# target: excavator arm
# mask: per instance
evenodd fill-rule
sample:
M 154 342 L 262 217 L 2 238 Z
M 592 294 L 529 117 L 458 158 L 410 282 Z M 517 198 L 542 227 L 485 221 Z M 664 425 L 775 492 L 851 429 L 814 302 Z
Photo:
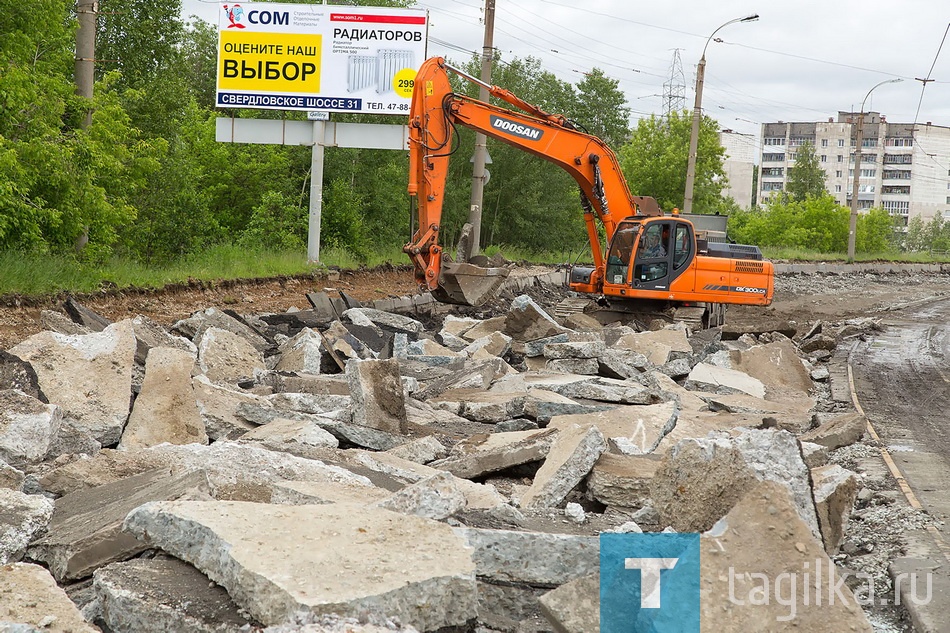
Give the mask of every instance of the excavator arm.
M 446 64 L 442 57 L 426 60 L 417 74 L 411 105 L 409 127 L 410 171 L 408 191 L 417 201 L 418 226 L 404 250 L 414 262 L 416 281 L 444 302 L 474 305 L 491 294 L 498 282 L 493 274 L 480 275 L 471 264 L 443 264 L 439 233 L 454 128 L 458 125 L 470 128 L 556 164 L 570 174 L 580 186 L 585 223 L 595 267 L 591 283 L 596 285 L 604 275 L 604 259 L 596 221 L 604 226 L 608 244 L 620 219 L 638 213 L 638 198 L 631 196 L 615 154 L 598 138 L 576 129 L 564 116 L 547 113 L 501 88 L 488 85 Z M 506 109 L 452 91 L 448 71 L 487 88 L 490 94 L 522 111 Z M 460 275 L 475 275 L 460 287 L 456 278 Z

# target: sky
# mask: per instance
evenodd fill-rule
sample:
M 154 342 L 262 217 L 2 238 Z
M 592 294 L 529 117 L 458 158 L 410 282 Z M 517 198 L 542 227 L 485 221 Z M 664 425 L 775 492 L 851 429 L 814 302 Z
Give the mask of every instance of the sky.
M 824 121 L 841 111 L 858 111 L 869 92 L 864 111 L 879 111 L 892 123 L 928 123 L 950 127 L 950 40 L 947 31 L 950 24 L 950 3 L 945 0 L 773 0 L 769 2 L 734 0 L 678 0 L 673 2 L 620 0 L 496 0 L 494 45 L 503 60 L 532 56 L 564 82 L 577 83 L 594 67 L 616 80 L 626 96 L 632 121 L 664 112 L 664 83 L 669 83 L 675 51 L 680 54 L 686 109 L 693 109 L 696 66 L 707 43 L 703 110 L 724 128 L 759 137 L 761 123 L 780 121 Z M 463 61 L 482 50 L 484 27 L 481 20 L 486 0 L 423 0 L 415 5 L 429 10 L 429 55 Z M 219 4 L 200 0 L 183 0 L 183 13 L 215 23 Z M 712 33 L 727 21 L 759 13 L 759 20 L 725 25 L 710 42 Z M 899 78 L 904 81 L 874 87 L 880 82 Z

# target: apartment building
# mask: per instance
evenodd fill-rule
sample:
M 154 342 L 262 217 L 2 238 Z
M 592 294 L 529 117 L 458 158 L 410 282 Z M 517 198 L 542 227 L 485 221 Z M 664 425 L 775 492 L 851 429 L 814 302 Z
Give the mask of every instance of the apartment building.
M 859 211 L 881 206 L 892 215 L 901 218 L 905 226 L 911 217 L 920 216 L 926 221 L 940 213 L 950 220 L 950 128 L 919 122 L 916 127 L 909 123 L 889 123 L 879 112 L 866 112 L 864 116 L 858 196 Z M 772 192 L 784 190 L 790 169 L 794 167 L 797 150 L 806 143 L 811 143 L 827 176 L 826 187 L 841 205 L 850 206 L 853 187 L 855 131 L 858 113 L 839 111 L 837 121 L 830 117 L 827 122 L 779 122 L 763 124 L 758 187 L 760 200 L 767 199 Z
M 753 184 L 758 141 L 754 135 L 741 133 L 728 129 L 720 131 L 720 141 L 725 150 L 724 170 L 728 180 L 728 184 L 723 190 L 723 194 L 732 197 L 742 209 L 750 208 L 754 200 Z

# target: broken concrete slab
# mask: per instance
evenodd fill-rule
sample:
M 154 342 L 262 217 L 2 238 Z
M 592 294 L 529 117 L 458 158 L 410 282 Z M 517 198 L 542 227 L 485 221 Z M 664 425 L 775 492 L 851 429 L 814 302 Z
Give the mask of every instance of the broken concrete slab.
M 377 503 L 376 507 L 404 514 L 436 520 L 443 520 L 464 509 L 466 505 L 465 497 L 457 483 L 458 479 L 447 472 L 442 472 L 408 486 L 394 493 L 388 498 Z
M 548 337 L 526 341 L 524 343 L 524 350 L 525 356 L 530 358 L 535 357 L 542 357 L 545 346 L 549 344 L 562 343 L 570 342 L 570 334 L 565 332 Z
M 144 365 L 149 351 L 153 348 L 160 347 L 172 348 L 191 353 L 195 357 L 197 353 L 197 346 L 187 338 L 171 334 L 162 326 L 144 316 L 139 315 L 130 320 L 137 343 L 137 347 L 135 359 L 139 365 Z
M 701 537 L 700 617 L 704 630 L 717 631 L 856 631 L 870 633 L 873 629 L 847 584 L 839 580 L 834 562 L 830 560 L 809 526 L 801 519 L 798 508 L 785 487 L 774 482 L 763 482 L 747 491 L 729 513 Z M 787 600 L 762 600 L 762 596 L 771 596 L 772 583 L 783 577 L 800 580 L 803 573 L 809 573 L 811 579 L 804 589 L 812 600 L 796 599 L 791 613 Z
M 451 389 L 477 389 L 486 390 L 496 381 L 508 375 L 514 375 L 518 373 L 502 359 L 497 358 L 489 360 L 477 361 L 473 360 L 464 362 L 461 369 L 431 380 L 414 396 L 420 400 L 427 400 L 435 397 Z
M 278 349 L 279 355 L 278 360 L 274 366 L 275 371 L 309 374 L 320 374 L 323 357 L 323 340 L 319 333 L 309 328 L 305 328 L 292 338 L 280 345 Z
M 368 505 L 373 505 L 391 497 L 392 491 L 366 484 L 331 482 L 293 481 L 275 482 L 273 489 L 272 503 L 286 505 L 299 505 L 341 503 Z
M 448 457 L 433 463 L 433 467 L 448 471 L 459 477 L 471 479 L 526 463 L 543 460 L 549 452 L 557 432 L 553 429 L 493 433 L 473 436 L 455 446 Z
M 16 389 L 0 390 L 0 460 L 14 466 L 20 466 L 44 460 L 54 442 L 62 423 L 62 411 L 59 406 L 43 403 L 34 397 Z
M 685 439 L 668 451 L 655 474 L 651 489 L 654 504 L 664 522 L 680 532 L 701 532 L 709 529 L 736 504 L 745 492 L 758 481 L 774 481 L 788 489 L 804 522 L 811 528 L 816 537 L 820 535 L 811 489 L 809 472 L 803 461 L 798 443 L 793 435 L 785 431 L 738 429 L 736 435 L 722 433 L 699 439 Z
M 811 475 L 814 499 L 824 548 L 829 555 L 835 554 L 844 538 L 848 521 L 856 500 L 859 486 L 856 474 L 837 465 L 833 464 L 811 469 Z
M 425 436 L 406 443 L 389 450 L 390 453 L 398 457 L 421 464 L 427 464 L 436 460 L 444 458 L 448 455 L 449 451 L 439 440 L 432 436 Z
M 481 320 L 475 325 L 458 335 L 465 340 L 472 342 L 484 336 L 487 336 L 495 332 L 504 330 L 506 319 L 505 315 L 484 320 Z
M 157 469 L 100 487 L 70 494 L 57 500 L 48 533 L 30 546 L 29 553 L 31 558 L 46 563 L 58 581 L 81 579 L 91 575 L 94 570 L 109 563 L 130 558 L 147 548 L 140 542 L 121 531 L 122 522 L 130 511 L 144 502 L 176 498 L 194 492 L 207 494 L 209 490 L 207 477 L 202 471 L 193 471 L 171 478 L 167 469 Z
M 540 597 L 539 601 L 542 612 L 557 633 L 600 633 L 600 581 L 599 572 L 568 582 Z
M 90 334 L 93 330 L 79 323 L 77 323 L 61 312 L 46 309 L 41 310 L 39 322 L 42 329 L 68 335 Z
M 298 457 L 289 453 L 269 450 L 256 444 L 220 441 L 207 446 L 195 444 L 187 445 L 164 445 L 150 448 L 141 452 L 151 455 L 171 468 L 173 474 L 202 469 L 207 473 L 213 497 L 226 500 L 270 501 L 274 483 L 287 480 L 370 483 L 367 479 L 338 466 L 324 463 L 318 460 Z
M 127 320 L 110 326 L 101 332 L 87 335 L 68 336 L 51 332 L 38 333 L 10 349 L 10 353 L 31 364 L 37 375 L 42 392 L 53 403 L 62 408 L 64 417 L 74 419 L 81 427 L 90 431 L 96 439 L 105 446 L 117 444 L 129 413 L 129 408 L 132 392 L 132 373 L 136 343 L 131 324 Z
M 664 436 L 674 428 L 679 413 L 675 402 L 666 402 L 661 404 L 623 406 L 601 411 L 572 415 L 555 416 L 549 423 L 548 428 L 565 428 L 574 424 L 582 426 L 596 426 L 608 441 L 610 451 L 631 454 L 645 454 L 653 452 Z M 620 450 L 617 440 L 627 440 L 623 444 L 628 450 Z
M 57 496 L 63 496 L 77 491 L 90 489 L 128 477 L 166 466 L 166 462 L 161 456 L 145 451 L 119 451 L 112 449 L 105 449 L 93 456 L 86 456 L 49 471 L 38 480 L 41 488 L 48 493 Z
M 511 348 L 512 338 L 500 332 L 494 332 L 473 341 L 460 351 L 473 358 L 480 353 L 488 354 L 492 356 L 502 357 L 509 352 Z
M 406 483 L 414 483 L 441 473 L 439 469 L 405 460 L 385 452 L 353 451 L 346 451 L 344 455 L 340 455 L 340 463 L 357 465 Z M 460 477 L 456 482 L 466 498 L 466 507 L 471 510 L 492 509 L 501 506 L 507 506 L 508 500 L 491 485 L 476 483 Z
M 607 448 L 606 440 L 597 427 L 572 425 L 560 429 L 543 464 L 536 474 L 532 484 L 520 499 L 519 506 L 526 508 L 537 508 L 554 507 L 560 504 L 571 490 L 588 474 L 599 457 Z
M 187 563 L 169 556 L 161 555 L 150 559 L 136 559 L 124 562 L 114 563 L 97 570 L 94 575 L 94 589 L 99 601 L 102 621 L 115 633 L 144 633 L 160 631 L 170 633 L 219 633 L 239 630 L 243 627 L 251 628 L 255 623 L 244 615 L 230 598 L 225 589 L 209 581 L 208 577 Z
M 651 364 L 646 357 L 638 352 L 627 350 L 608 349 L 598 358 L 599 374 L 605 377 L 619 379 L 637 378 L 650 368 Z
M 827 447 L 804 441 L 800 441 L 801 448 L 804 462 L 809 469 L 812 469 L 827 465 L 830 458 L 829 450 Z
M 867 428 L 867 420 L 861 413 L 847 413 L 835 416 L 814 429 L 800 436 L 801 441 L 818 444 L 832 450 L 853 444 L 861 439 Z
M 0 389 L 4 390 L 11 389 L 18 390 L 46 404 L 50 403 L 40 388 L 38 377 L 30 363 L 6 351 L 0 350 Z
M 97 313 L 78 302 L 74 298 L 70 297 L 63 303 L 63 308 L 66 313 L 75 323 L 80 324 L 87 328 L 93 332 L 100 332 L 104 330 L 112 324 L 110 320 Z
M 739 371 L 717 366 L 703 362 L 694 366 L 690 372 L 685 385 L 686 389 L 721 394 L 738 393 L 745 393 L 760 398 L 764 398 L 766 394 L 764 384 L 759 380 Z
M 547 312 L 527 295 L 520 295 L 513 300 L 509 312 L 505 317 L 503 331 L 514 339 L 523 342 L 549 337 L 559 334 L 572 332 L 557 323 Z M 473 331 L 469 330 L 466 337 L 471 336 Z
M 677 358 L 682 358 L 694 352 L 684 330 L 679 329 L 662 329 L 658 330 L 626 334 L 622 336 L 614 343 L 614 347 L 641 353 L 654 365 L 659 366 Z
M 345 363 L 346 359 L 363 359 L 376 358 L 377 354 L 355 336 L 339 321 L 335 321 L 321 334 L 330 353 L 334 354 Z
M 192 378 L 196 357 L 191 352 L 167 347 L 155 347 L 150 350 L 146 362 L 144 380 L 118 447 L 124 450 L 152 446 L 165 442 L 175 444 L 199 443 L 207 444 L 209 440 L 192 385 Z
M 85 621 L 76 605 L 72 602 L 64 590 L 59 587 L 51 574 L 41 566 L 27 563 L 14 563 L 0 567 L 0 593 L 3 597 L 4 612 L 2 618 L 3 623 L 22 624 L 25 628 L 18 629 L 11 627 L 11 633 L 18 630 L 27 633 L 38 631 L 53 633 L 99 633 L 99 629 Z
M 561 359 L 547 360 L 544 365 L 544 371 L 577 375 L 598 376 L 600 369 L 600 364 L 596 358 L 588 358 L 586 359 Z
M 33 539 L 46 531 L 53 513 L 53 502 L 40 495 L 28 495 L 18 491 L 0 487 L 0 565 L 21 561 L 29 544 Z M 0 613 L 0 621 L 4 617 Z
M 425 331 L 422 323 L 412 318 L 390 312 L 360 307 L 362 308 L 352 308 L 343 312 L 343 318 L 348 319 L 355 323 L 366 321 L 386 331 L 403 333 L 411 335 L 417 335 Z
M 813 386 L 808 370 L 802 362 L 794 343 L 789 339 L 783 338 L 764 345 L 758 345 L 744 351 L 729 351 L 733 368 L 757 379 L 765 385 L 766 399 L 774 401 L 789 401 L 804 404 L 806 409 L 814 405 L 814 399 L 808 395 Z
M 472 550 L 477 577 L 501 582 L 522 583 L 538 586 L 556 586 L 590 574 L 599 569 L 599 537 L 460 527 L 455 530 Z
M 588 413 L 615 408 L 613 404 L 581 404 L 572 399 L 554 392 L 538 389 L 528 389 L 524 404 L 523 416 L 544 425 L 557 416 Z
M 587 482 L 587 493 L 589 497 L 605 505 L 632 508 L 641 508 L 650 503 L 652 482 L 661 460 L 656 456 L 642 456 L 622 455 L 605 452 L 593 466 Z
M 251 441 L 258 442 L 264 447 L 275 450 L 285 450 L 287 444 L 295 444 L 313 447 L 338 448 L 340 442 L 333 434 L 323 429 L 316 421 L 281 418 L 276 418 L 270 422 L 253 430 L 241 437 L 242 441 Z
M 527 395 L 523 394 L 487 391 L 475 389 L 451 389 L 434 398 L 429 399 L 428 403 L 435 408 L 449 411 L 455 414 L 470 420 L 487 424 L 495 424 L 502 421 L 523 416 Z
M 258 426 L 246 420 L 239 412 L 243 404 L 263 408 L 272 408 L 271 404 L 263 398 L 239 389 L 216 384 L 205 376 L 199 375 L 193 378 L 192 387 L 200 415 L 210 441 L 225 439 L 236 439 Z
M 369 615 L 395 617 L 424 631 L 465 624 L 476 615 L 475 565 L 461 538 L 443 523 L 349 504 L 285 506 L 236 502 L 161 502 L 142 505 L 129 515 L 124 526 L 133 534 L 190 563 L 226 589 L 236 603 L 265 625 L 283 623 L 299 612 L 350 616 Z M 250 521 L 257 527 L 253 538 L 248 538 L 247 527 Z M 259 540 L 271 543 L 264 553 L 258 546 Z M 327 582 L 327 569 L 335 570 L 333 581 Z M 301 542 L 312 543 L 309 547 L 296 546 Z
M 394 434 L 405 434 L 407 430 L 407 418 L 404 393 L 401 385 L 398 360 L 351 360 L 347 362 L 346 371 L 353 400 L 353 422 L 358 424 Z
M 595 359 L 604 354 L 607 348 L 605 344 L 602 340 L 592 340 L 590 341 L 574 341 L 546 344 L 543 349 L 543 353 L 544 357 L 550 360 L 557 359 Z
M 253 378 L 255 372 L 267 370 L 262 353 L 243 336 L 217 327 L 209 327 L 202 332 L 198 345 L 198 365 L 202 373 L 210 380 L 214 382 L 234 384 L 243 379 Z
M 171 332 L 182 336 L 197 344 L 209 328 L 214 328 L 227 331 L 240 337 L 258 351 L 263 352 L 271 346 L 269 341 L 241 320 L 224 311 L 212 307 L 195 313 L 191 317 L 176 322 L 171 328 Z
M 12 466 L 0 460 L 0 489 L 20 490 L 23 484 L 26 475 Z

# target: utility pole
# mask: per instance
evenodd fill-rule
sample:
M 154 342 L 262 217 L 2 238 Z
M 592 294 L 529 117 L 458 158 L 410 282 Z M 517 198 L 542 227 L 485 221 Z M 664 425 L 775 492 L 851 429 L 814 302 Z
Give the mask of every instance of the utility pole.
M 472 228 L 470 248 L 466 258 L 479 253 L 480 248 L 480 230 L 482 214 L 483 194 L 486 177 L 487 137 L 481 133 L 476 133 L 471 196 L 468 222 Z M 485 24 L 481 74 L 480 79 L 486 85 L 481 85 L 479 89 L 479 100 L 488 102 L 489 96 L 487 85 L 491 85 L 491 77 L 493 54 L 493 37 L 495 6 L 495 0 L 486 0 L 485 7 Z
M 96 31 L 97 0 L 77 0 L 77 14 L 79 27 L 76 33 L 75 79 L 76 87 L 76 93 L 80 96 L 92 100 L 93 94 L 95 65 Z M 85 116 L 82 123 L 83 128 L 90 127 L 92 119 L 92 111 L 91 106 Z

